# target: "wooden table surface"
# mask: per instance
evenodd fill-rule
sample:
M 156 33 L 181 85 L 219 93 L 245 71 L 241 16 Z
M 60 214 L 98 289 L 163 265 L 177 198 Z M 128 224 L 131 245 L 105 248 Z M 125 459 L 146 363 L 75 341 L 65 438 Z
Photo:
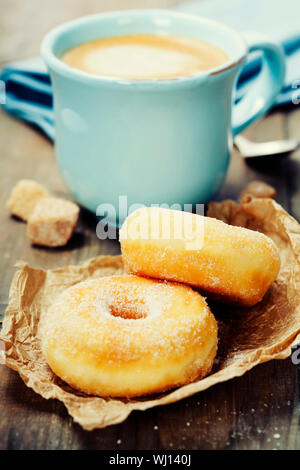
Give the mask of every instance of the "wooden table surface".
M 300 449 L 299 418 L 299 369 L 288 359 L 282 361 L 272 361 L 257 367 L 241 377 L 216 386 L 195 396 L 172 405 L 157 408 L 144 412 L 135 412 L 122 424 L 91 432 L 83 431 L 68 415 L 63 405 L 55 400 L 45 400 L 24 385 L 19 375 L 0 364 L 0 449 L 227 449 Z M 14 183 L 23 178 L 32 178 L 40 182 L 57 195 L 67 194 L 57 169 L 53 145 L 35 130 L 0 111 L 0 208 L 0 264 L 1 268 L 0 301 L 2 314 L 8 299 L 8 292 L 16 261 L 22 259 L 37 267 L 49 268 L 77 263 L 99 254 L 119 254 L 119 242 L 97 240 L 95 233 L 96 219 L 83 210 L 77 234 L 66 249 L 45 249 L 31 247 L 25 237 L 25 224 L 10 217 L 5 207 L 5 202 Z M 6 62 L 38 55 L 41 38 L 51 27 L 64 21 L 86 14 L 108 10 L 126 8 L 174 7 L 180 3 L 172 0 L 52 0 L 38 1 L 6 0 L 1 7 L 0 24 L 0 65 Z M 246 183 L 254 179 L 261 179 L 275 186 L 278 192 L 278 201 L 295 217 L 300 219 L 300 152 L 296 152 L 288 159 L 254 167 L 246 164 L 237 152 L 233 153 L 227 179 L 217 199 L 236 198 Z M 257 141 L 287 137 L 300 138 L 300 113 L 295 106 L 287 111 L 274 112 L 250 128 L 245 134 Z

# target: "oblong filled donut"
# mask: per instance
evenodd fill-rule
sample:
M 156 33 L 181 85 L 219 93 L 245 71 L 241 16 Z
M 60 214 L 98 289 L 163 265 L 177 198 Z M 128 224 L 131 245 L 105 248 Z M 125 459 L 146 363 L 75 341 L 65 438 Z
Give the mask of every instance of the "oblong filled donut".
M 211 370 L 217 347 L 217 324 L 203 297 L 187 286 L 127 275 L 100 278 L 82 282 L 67 289 L 51 307 L 43 319 L 41 330 L 42 349 L 47 362 L 56 375 L 75 388 L 89 394 L 101 396 L 129 397 L 145 395 L 163 391 L 203 377 Z
M 181 282 L 197 287 L 208 296 L 226 302 L 247 306 L 252 306 L 262 299 L 269 287 L 278 276 L 280 265 L 279 251 L 271 239 L 263 234 L 249 229 L 229 225 L 219 220 L 185 212 L 153 207 L 139 209 L 128 216 L 120 231 L 120 238 L 123 262 L 128 272 L 138 275 Z

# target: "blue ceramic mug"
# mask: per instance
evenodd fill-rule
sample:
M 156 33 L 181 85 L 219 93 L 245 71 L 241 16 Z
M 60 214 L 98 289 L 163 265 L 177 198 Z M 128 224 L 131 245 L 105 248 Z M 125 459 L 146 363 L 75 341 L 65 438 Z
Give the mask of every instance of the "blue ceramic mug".
M 85 207 L 95 212 L 99 204 L 107 203 L 118 210 L 119 196 L 127 196 L 128 205 L 137 203 L 150 204 L 191 204 L 208 202 L 218 190 L 225 177 L 232 145 L 232 136 L 238 133 L 268 110 L 283 84 L 285 69 L 284 55 L 280 46 L 262 36 L 252 33 L 242 35 L 226 26 L 206 19 L 176 12 L 160 10 L 129 11 L 93 15 L 69 22 L 52 30 L 45 38 L 42 44 L 42 55 L 49 69 L 53 86 L 56 130 L 56 148 L 59 166 L 65 183 L 76 200 Z M 219 67 L 190 76 L 167 80 L 155 79 L 140 81 L 95 76 L 70 67 L 59 59 L 67 49 L 96 38 L 138 33 L 172 34 L 197 38 L 223 49 L 229 57 L 229 61 Z M 243 99 L 233 108 L 233 90 L 239 73 L 249 52 L 263 51 L 263 65 L 261 73 Z

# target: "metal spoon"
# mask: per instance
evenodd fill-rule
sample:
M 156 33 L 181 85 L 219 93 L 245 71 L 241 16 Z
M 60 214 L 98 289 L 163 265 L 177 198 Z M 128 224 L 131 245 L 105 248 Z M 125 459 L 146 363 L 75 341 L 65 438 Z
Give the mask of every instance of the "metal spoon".
M 252 142 L 242 136 L 236 136 L 234 139 L 234 144 L 240 152 L 243 157 L 248 158 L 264 157 L 273 156 L 286 155 L 291 152 L 295 150 L 300 146 L 300 142 L 295 139 L 273 141 L 261 143 Z

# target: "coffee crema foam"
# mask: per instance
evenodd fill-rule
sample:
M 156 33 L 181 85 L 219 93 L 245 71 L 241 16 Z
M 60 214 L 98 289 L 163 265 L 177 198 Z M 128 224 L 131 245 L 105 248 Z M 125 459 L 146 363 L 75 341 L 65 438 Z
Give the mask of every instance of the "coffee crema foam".
M 194 75 L 199 72 L 207 70 L 223 65 L 229 59 L 226 53 L 217 47 L 197 39 L 173 35 L 137 34 L 102 38 L 84 43 L 69 50 L 62 56 L 61 60 L 68 65 L 94 75 L 138 80 L 161 79 L 169 79 Z

